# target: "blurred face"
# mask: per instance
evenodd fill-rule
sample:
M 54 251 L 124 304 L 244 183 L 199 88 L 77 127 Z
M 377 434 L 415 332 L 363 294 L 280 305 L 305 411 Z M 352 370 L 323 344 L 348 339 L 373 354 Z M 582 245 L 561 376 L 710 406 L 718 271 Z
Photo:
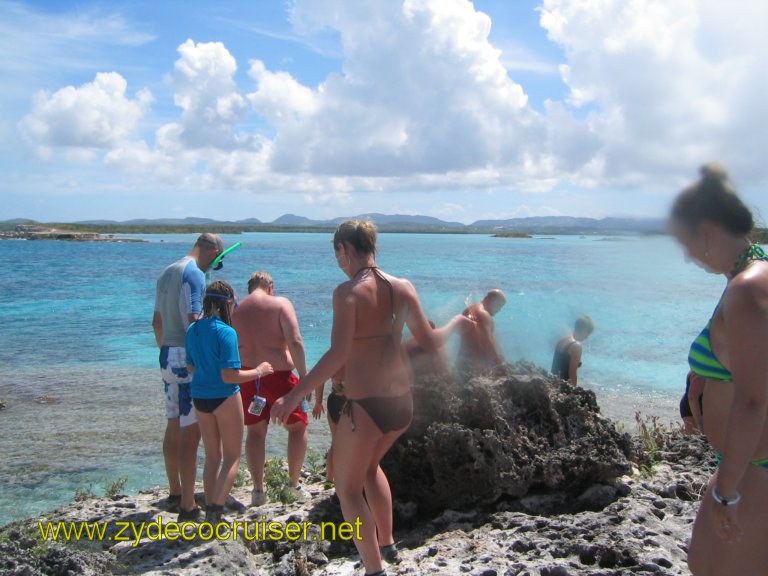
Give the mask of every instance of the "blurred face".
M 494 295 L 484 301 L 484 306 L 490 315 L 494 316 L 503 308 L 506 303 L 506 299 L 499 295 Z
M 585 332 L 581 331 L 583 332 L 578 332 L 574 333 L 574 337 L 576 341 L 582 342 L 589 338 L 591 334 L 591 332 Z
M 200 250 L 200 256 L 198 261 L 198 265 L 200 269 L 204 272 L 208 271 L 212 263 L 221 252 L 218 248 L 214 247 L 208 247 L 207 245 L 203 245 Z
M 691 261 L 707 271 L 711 271 L 706 262 L 708 256 L 707 249 L 706 235 L 702 233 L 701 228 L 693 229 L 688 225 L 681 222 L 673 221 L 670 226 L 673 235 L 677 241 L 682 247 L 687 261 Z
M 346 268 L 348 265 L 350 260 L 347 251 L 347 247 L 343 244 L 338 244 L 334 246 L 336 260 L 338 265 L 340 269 L 346 272 Z

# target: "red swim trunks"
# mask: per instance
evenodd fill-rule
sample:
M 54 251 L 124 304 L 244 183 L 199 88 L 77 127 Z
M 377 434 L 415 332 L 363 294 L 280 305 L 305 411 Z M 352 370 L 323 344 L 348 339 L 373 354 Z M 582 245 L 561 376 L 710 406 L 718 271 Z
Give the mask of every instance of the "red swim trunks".
M 299 381 L 292 371 L 277 371 L 260 379 L 259 395 L 267 399 L 267 404 L 258 417 L 248 412 L 248 408 L 253 398 L 256 394 L 256 381 L 252 380 L 240 385 L 240 392 L 244 413 L 244 422 L 246 426 L 270 419 L 270 408 L 275 402 L 293 389 Z M 300 421 L 308 425 L 308 415 L 302 411 L 299 404 L 288 418 L 287 424 L 292 424 Z M 242 370 L 250 369 L 243 365 Z

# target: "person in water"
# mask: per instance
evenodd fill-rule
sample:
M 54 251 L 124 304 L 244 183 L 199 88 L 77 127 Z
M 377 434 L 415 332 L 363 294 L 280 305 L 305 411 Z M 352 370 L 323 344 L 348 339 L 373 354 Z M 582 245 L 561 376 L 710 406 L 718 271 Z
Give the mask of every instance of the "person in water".
M 239 384 L 272 373 L 272 367 L 266 362 L 251 370 L 241 370 L 237 335 L 231 327 L 231 316 L 235 301 L 234 291 L 226 281 L 218 280 L 211 283 L 207 289 L 203 301 L 203 317 L 189 326 L 185 340 L 187 370 L 192 375 L 191 390 L 192 400 L 196 411 L 205 451 L 205 461 L 203 478 L 206 504 L 206 521 L 215 524 L 220 521 L 226 499 L 230 492 L 239 468 L 243 431 L 243 411 L 239 391 Z
M 582 316 L 576 320 L 573 333 L 560 339 L 555 348 L 551 370 L 552 374 L 568 382 L 574 386 L 578 385 L 578 370 L 582 364 L 583 343 L 594 331 L 594 324 L 592 320 L 589 316 Z
M 472 321 L 458 314 L 444 329 L 432 330 L 423 311 L 416 291 L 409 281 L 386 274 L 376 266 L 376 230 L 372 223 L 364 221 L 346 221 L 338 227 L 332 239 L 336 262 L 349 279 L 338 286 L 333 292 L 333 322 L 330 348 L 296 388 L 275 403 L 271 410 L 274 421 L 285 421 L 303 396 L 312 391 L 344 367 L 344 393 L 346 398 L 334 440 L 333 461 L 336 489 L 345 521 L 361 521 L 360 539 L 354 541 L 368 576 L 383 576 L 382 557 L 391 562 L 398 562 L 392 527 L 392 497 L 387 478 L 378 463 L 396 440 L 409 426 L 412 418 L 411 373 L 401 343 L 402 331 L 406 325 L 422 348 L 433 350 L 442 345 L 448 332 L 458 325 L 469 325 Z
M 671 230 L 689 258 L 710 273 L 722 275 L 727 279 L 726 288 L 710 319 L 690 349 L 689 362 L 692 372 L 704 379 L 703 400 L 706 411 L 702 430 L 719 456 L 719 467 L 710 480 L 694 523 L 688 555 L 689 566 L 694 576 L 731 576 L 739 574 L 764 574 L 768 565 L 768 433 L 768 356 L 764 347 L 768 341 L 768 256 L 759 245 L 752 244 L 749 239 L 754 223 L 752 214 L 739 197 L 725 171 L 720 166 L 709 164 L 702 167 L 700 179 L 680 193 L 671 210 Z
M 696 434 L 701 430 L 703 415 L 703 407 L 701 398 L 705 381 L 700 377 L 696 375 L 693 371 L 689 371 L 686 378 L 686 388 L 679 405 L 680 413 L 684 427 L 684 434 L 689 435 Z
M 299 380 L 294 373 L 295 368 L 300 378 L 306 374 L 305 354 L 302 337 L 294 307 L 288 298 L 275 295 L 273 278 L 267 272 L 257 271 L 252 274 L 248 284 L 249 295 L 242 301 L 233 315 L 233 325 L 240 340 L 240 352 L 245 366 L 255 366 L 261 362 L 269 362 L 275 373 L 243 383 L 242 397 L 245 423 L 247 428 L 246 447 L 246 460 L 254 485 L 251 497 L 251 506 L 259 506 L 265 503 L 264 470 L 266 454 L 266 441 L 271 407 L 277 399 L 295 387 Z M 307 430 L 308 418 L 306 413 L 297 408 L 285 424 L 288 431 L 287 454 L 289 477 L 289 491 L 294 498 L 302 499 L 304 494 L 299 486 L 300 475 L 306 452 L 308 437 Z M 256 395 L 266 400 L 266 404 L 258 415 L 252 414 L 248 409 Z
M 462 314 L 474 323 L 461 332 L 461 340 L 457 362 L 457 371 L 463 375 L 469 375 L 490 370 L 503 363 L 504 359 L 495 338 L 495 329 L 493 317 L 506 305 L 506 297 L 501 289 L 491 289 L 480 302 L 469 305 Z

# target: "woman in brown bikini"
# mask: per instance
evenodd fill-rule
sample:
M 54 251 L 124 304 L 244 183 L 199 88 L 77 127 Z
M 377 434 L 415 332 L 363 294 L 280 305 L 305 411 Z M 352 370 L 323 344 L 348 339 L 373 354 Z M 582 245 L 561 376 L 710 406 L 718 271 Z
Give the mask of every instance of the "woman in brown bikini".
M 446 337 L 458 325 L 471 324 L 471 320 L 458 314 L 442 329 L 432 330 L 422 309 L 415 289 L 408 281 L 385 274 L 375 265 L 376 232 L 372 222 L 346 221 L 337 228 L 333 241 L 337 264 L 350 279 L 336 287 L 333 296 L 334 315 L 330 349 L 300 383 L 272 407 L 272 418 L 279 421 L 287 417 L 303 396 L 315 389 L 344 366 L 344 389 L 346 400 L 335 436 L 333 455 L 336 488 L 345 520 L 353 522 L 359 518 L 361 522 L 360 539 L 354 540 L 368 576 L 383 576 L 382 556 L 389 561 L 397 561 L 392 528 L 392 499 L 389 484 L 379 462 L 395 441 L 408 427 L 412 418 L 411 373 L 401 342 L 402 330 L 406 325 L 422 348 L 432 351 L 443 344 Z

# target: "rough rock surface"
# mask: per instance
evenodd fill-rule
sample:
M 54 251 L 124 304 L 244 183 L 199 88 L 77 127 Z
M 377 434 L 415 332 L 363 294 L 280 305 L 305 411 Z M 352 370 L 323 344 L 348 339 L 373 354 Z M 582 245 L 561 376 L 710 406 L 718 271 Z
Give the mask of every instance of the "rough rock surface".
M 493 380 L 476 380 L 453 395 L 437 388 L 419 388 L 416 398 L 428 415 L 415 421 L 415 431 L 402 441 L 403 466 L 387 468 L 396 494 L 395 523 L 402 563 L 387 567 L 388 575 L 551 576 L 614 576 L 634 574 L 688 575 L 685 559 L 687 543 L 700 496 L 715 462 L 704 438 L 660 435 L 654 462 L 643 458 L 644 475 L 624 457 L 632 451 L 628 438 L 599 416 L 591 393 L 564 387 L 518 365 L 514 377 L 507 373 Z M 344 576 L 364 573 L 351 542 L 319 540 L 313 527 L 306 542 L 246 540 L 241 527 L 237 541 L 161 540 L 122 533 L 129 541 L 118 541 L 118 522 L 146 523 L 176 519 L 162 508 L 166 494 L 158 488 L 143 494 L 75 503 L 41 517 L 0 528 L 0 574 L 32 576 L 52 574 L 150 574 L 154 575 L 241 574 L 289 576 Z M 315 478 L 307 478 L 308 501 L 286 505 L 271 502 L 257 509 L 242 505 L 250 500 L 250 487 L 235 489 L 225 516 L 231 521 L 342 521 L 335 493 Z M 38 521 L 110 522 L 105 538 L 95 542 L 45 542 L 40 536 Z M 425 439 L 420 449 L 413 444 L 420 428 Z M 444 394 L 445 402 L 429 401 L 429 394 Z M 457 466 L 459 474 L 450 474 L 450 464 Z M 503 450 L 514 450 L 512 457 L 499 454 Z M 427 492 L 432 481 L 434 498 Z M 422 463 L 415 456 L 422 449 Z M 477 496 L 461 496 L 468 490 Z
M 396 499 L 418 503 L 420 511 L 432 513 L 449 507 L 458 510 L 472 510 L 494 504 L 501 499 L 518 499 L 533 493 L 560 493 L 566 511 L 578 511 L 582 502 L 576 497 L 595 483 L 609 483 L 629 472 L 632 449 L 630 436 L 616 432 L 613 422 L 601 417 L 594 393 L 565 383 L 529 363 L 520 362 L 502 368 L 492 377 L 477 377 L 460 386 L 443 381 L 421 381 L 414 386 L 414 420 L 411 427 L 386 456 L 382 465 L 388 476 Z

